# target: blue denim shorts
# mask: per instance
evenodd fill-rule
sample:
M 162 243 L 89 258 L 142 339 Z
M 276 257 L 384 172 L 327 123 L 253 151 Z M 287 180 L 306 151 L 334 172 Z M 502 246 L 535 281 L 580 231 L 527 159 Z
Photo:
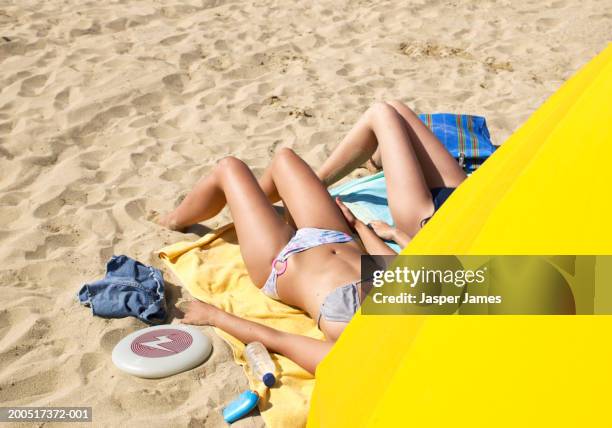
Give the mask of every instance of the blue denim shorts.
M 78 294 L 78 298 L 81 304 L 91 307 L 94 315 L 107 318 L 121 318 L 129 316 L 134 316 L 149 324 L 159 323 L 165 321 L 166 315 L 166 310 L 164 292 L 164 282 L 162 274 L 159 270 L 143 264 L 124 255 L 112 257 L 107 264 L 107 272 L 104 278 L 94 282 L 83 285 Z

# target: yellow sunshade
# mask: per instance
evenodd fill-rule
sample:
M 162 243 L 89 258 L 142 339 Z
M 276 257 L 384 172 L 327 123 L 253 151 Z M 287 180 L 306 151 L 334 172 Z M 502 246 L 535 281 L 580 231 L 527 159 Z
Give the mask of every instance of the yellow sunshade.
M 365 316 L 357 314 L 327 358 L 318 367 L 308 427 L 479 427 L 612 426 L 612 414 L 609 403 L 612 390 L 612 316 Z M 607 48 L 560 88 L 500 149 L 453 194 L 432 220 L 403 252 L 407 254 L 612 254 L 612 46 Z

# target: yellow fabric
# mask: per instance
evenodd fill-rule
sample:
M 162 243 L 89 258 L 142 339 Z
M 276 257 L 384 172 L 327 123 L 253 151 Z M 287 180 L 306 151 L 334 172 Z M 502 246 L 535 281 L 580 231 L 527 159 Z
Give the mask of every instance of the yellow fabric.
M 308 427 L 507 427 L 546 427 L 611 426 L 609 400 L 612 381 L 612 316 L 375 316 L 356 315 L 332 351 L 318 367 Z M 403 253 L 409 254 L 612 254 L 612 46 L 608 47 L 551 97 L 503 146 L 452 195 L 452 196 Z
M 158 254 L 193 297 L 212 304 L 238 316 L 281 330 L 312 337 L 318 339 L 323 339 L 323 335 L 316 327 L 314 321 L 302 312 L 267 297 L 251 282 L 242 259 L 233 226 L 230 224 L 193 242 L 181 242 L 162 249 Z M 272 355 L 280 375 L 276 386 L 267 391 L 263 383 L 253 377 L 246 364 L 243 344 L 235 338 L 218 329 L 215 329 L 220 336 L 225 339 L 232 349 L 235 361 L 244 367 L 251 387 L 259 392 L 261 396 L 259 408 L 268 427 L 300 427 L 306 424 L 309 402 L 315 380 L 310 374 L 285 357 L 276 354 Z

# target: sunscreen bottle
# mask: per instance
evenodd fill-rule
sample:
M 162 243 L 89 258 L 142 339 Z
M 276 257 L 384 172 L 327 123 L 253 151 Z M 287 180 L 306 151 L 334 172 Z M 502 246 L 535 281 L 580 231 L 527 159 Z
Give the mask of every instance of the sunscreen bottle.
M 241 394 L 223 409 L 223 416 L 225 421 L 230 424 L 245 416 L 255 408 L 259 400 L 259 395 L 256 391 L 248 390 Z

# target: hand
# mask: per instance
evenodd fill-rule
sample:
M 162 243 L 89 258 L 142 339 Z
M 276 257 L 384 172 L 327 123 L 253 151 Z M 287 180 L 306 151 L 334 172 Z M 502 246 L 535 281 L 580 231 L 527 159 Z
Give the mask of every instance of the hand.
M 335 200 L 336 203 L 340 209 L 345 218 L 345 219 L 351 228 L 354 229 L 357 221 L 357 219 L 348 207 L 343 203 L 339 197 L 336 197 Z
M 368 226 L 372 229 L 377 236 L 384 240 L 395 240 L 396 229 L 390 225 L 385 222 L 379 220 L 370 222 Z
M 181 322 L 185 324 L 200 325 L 214 325 L 214 320 L 217 313 L 221 310 L 212 305 L 198 300 L 195 300 L 188 303 Z

